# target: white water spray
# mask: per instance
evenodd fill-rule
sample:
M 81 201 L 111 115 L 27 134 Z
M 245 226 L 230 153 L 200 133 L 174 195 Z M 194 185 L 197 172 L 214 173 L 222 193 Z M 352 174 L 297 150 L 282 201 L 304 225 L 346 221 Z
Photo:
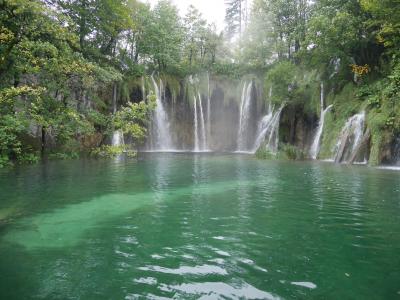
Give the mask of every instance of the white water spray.
M 121 130 L 118 130 L 113 132 L 112 141 L 112 146 L 120 146 L 124 145 L 124 138 L 123 134 Z
M 196 98 L 196 94 L 194 97 L 194 137 L 195 141 L 194 146 L 194 151 L 197 152 L 203 151 L 207 151 L 207 142 L 206 129 L 203 110 L 202 99 L 201 95 L 199 92 Z
M 202 98 L 200 93 L 198 93 L 199 105 L 200 118 L 200 122 L 201 136 L 200 134 L 201 140 L 201 145 L 202 149 L 200 150 L 207 150 L 206 132 L 204 116 L 203 111 Z
M 324 86 L 322 82 L 321 85 L 321 93 L 320 97 L 321 105 L 321 114 L 318 127 L 311 146 L 310 151 L 310 157 L 315 160 L 317 157 L 319 153 L 320 149 L 320 141 L 322 136 L 324 125 L 325 116 L 328 111 L 332 108 L 332 105 L 328 106 L 325 110 L 324 107 Z
M 194 97 L 194 151 L 197 152 L 199 151 L 199 144 L 198 127 L 197 110 L 197 99 L 195 94 Z
M 364 131 L 365 117 L 365 111 L 355 115 L 349 118 L 342 130 L 335 148 L 335 159 L 334 157 L 335 162 L 346 162 L 354 153 L 354 152 L 362 141 Z
M 152 145 L 156 148 L 151 150 L 172 150 L 172 139 L 170 133 L 170 125 L 168 120 L 168 116 L 165 110 L 164 106 L 162 102 L 162 96 L 165 100 L 165 92 L 163 86 L 161 78 L 158 86 L 152 74 L 151 78 L 154 88 L 156 95 L 156 108 L 153 114 L 153 125 L 152 140 Z
M 207 140 L 209 141 L 211 138 L 211 102 L 210 85 L 210 79 L 208 71 L 207 74 L 207 95 Z
M 274 112 L 270 104 L 269 107 L 269 111 L 267 115 L 263 117 L 259 125 L 257 137 L 253 147 L 252 152 L 255 153 L 259 148 L 264 141 L 266 141 L 266 148 L 273 153 L 277 153 L 279 142 L 279 126 L 281 113 L 284 107 L 283 103 L 280 108 Z
M 248 151 L 247 145 L 247 141 L 246 136 L 247 138 L 249 124 L 250 116 L 251 93 L 252 91 L 252 80 L 248 83 L 245 82 L 243 86 L 242 93 L 240 108 L 239 117 L 239 127 L 237 141 L 237 151 Z

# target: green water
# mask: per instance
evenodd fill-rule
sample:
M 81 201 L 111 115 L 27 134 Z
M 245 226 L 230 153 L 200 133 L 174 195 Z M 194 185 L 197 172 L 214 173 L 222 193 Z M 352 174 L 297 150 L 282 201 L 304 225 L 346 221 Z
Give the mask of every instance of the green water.
M 347 167 L 324 163 L 295 163 L 262 161 L 243 155 L 144 154 L 138 161 L 67 161 L 0 171 L 0 299 L 298 299 L 400 299 L 400 172 L 371 169 L 366 167 Z

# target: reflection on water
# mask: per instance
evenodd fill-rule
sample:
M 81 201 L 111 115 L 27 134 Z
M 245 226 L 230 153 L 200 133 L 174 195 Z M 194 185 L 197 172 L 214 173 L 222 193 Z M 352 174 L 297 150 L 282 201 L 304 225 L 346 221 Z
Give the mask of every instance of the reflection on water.
M 398 284 L 400 260 L 400 179 L 388 171 L 356 167 L 338 166 L 322 163 L 296 163 L 260 161 L 244 155 L 182 154 L 146 154 L 136 161 L 61 162 L 0 173 L 0 183 L 5 201 L 0 202 L 0 211 L 8 211 L 0 237 L 0 299 L 30 299 L 35 298 L 58 299 L 161 299 L 165 298 L 186 299 L 284 299 L 333 298 L 360 299 L 396 298 L 400 290 Z

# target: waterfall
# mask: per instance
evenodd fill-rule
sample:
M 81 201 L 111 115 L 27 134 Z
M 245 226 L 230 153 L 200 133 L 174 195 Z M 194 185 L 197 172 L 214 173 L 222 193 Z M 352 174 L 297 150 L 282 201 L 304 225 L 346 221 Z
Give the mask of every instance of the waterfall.
M 198 98 L 194 95 L 194 137 L 195 141 L 194 146 L 194 151 L 196 152 L 203 151 L 207 151 L 207 143 L 206 130 L 204 117 L 202 101 L 201 95 L 202 94 L 198 93 Z M 196 108 L 198 107 L 199 109 Z
M 251 94 L 252 90 L 252 80 L 248 83 L 244 83 L 242 91 L 242 95 L 241 99 L 239 117 L 239 127 L 237 141 L 237 151 L 248 151 L 247 144 L 247 138 L 250 115 Z
M 335 148 L 336 153 L 334 158 L 335 162 L 347 162 L 351 156 L 355 155 L 357 153 L 354 153 L 358 148 L 362 140 L 364 131 L 365 115 L 365 111 L 355 115 L 348 119 L 345 125 L 342 130 Z
M 325 116 L 328 111 L 332 108 L 332 105 L 328 106 L 325 110 L 324 107 L 324 86 L 322 82 L 321 84 L 321 94 L 320 99 L 321 103 L 321 113 L 319 122 L 317 130 L 315 135 L 313 141 L 310 151 L 310 155 L 312 159 L 316 160 L 319 153 L 320 147 L 320 141 L 322 136 L 324 125 Z
M 210 85 L 210 79 L 208 71 L 207 73 L 207 136 L 208 142 L 211 138 L 211 102 Z
M 283 103 L 280 108 L 274 112 L 270 103 L 269 110 L 268 114 L 263 117 L 259 125 L 258 130 L 257 137 L 252 150 L 255 153 L 264 141 L 266 141 L 266 148 L 273 153 L 276 153 L 278 148 L 279 142 L 279 130 L 280 116 L 282 111 L 284 107 Z
M 264 140 L 267 133 L 270 129 L 273 116 L 272 112 L 269 113 L 263 117 L 259 125 L 258 130 L 257 137 L 253 147 L 253 152 L 255 153 L 261 145 Z
M 112 141 L 112 146 L 120 146 L 124 145 L 124 139 L 123 132 L 121 130 L 117 130 L 113 132 Z
M 170 125 L 168 121 L 168 116 L 163 105 L 162 101 L 163 97 L 165 100 L 165 92 L 163 87 L 163 83 L 161 79 L 160 80 L 159 87 L 157 84 L 152 74 L 151 78 L 154 88 L 156 95 L 156 106 L 155 110 L 153 114 L 153 119 L 152 121 L 154 126 L 152 131 L 152 144 L 156 148 L 151 150 L 172 150 L 172 139 L 170 133 Z
M 266 146 L 272 153 L 276 153 L 278 149 L 279 141 L 279 129 L 280 119 L 281 113 L 284 107 L 283 103 L 280 108 L 275 112 L 271 122 L 271 129 L 267 141 L 268 139 Z
M 330 75 L 329 78 L 330 79 L 339 73 L 340 68 L 341 64 L 341 59 L 339 58 L 335 58 L 331 60 L 330 64 L 333 65 L 333 71 Z
M 202 149 L 200 150 L 207 150 L 206 132 L 203 110 L 201 94 L 199 93 L 198 92 L 199 106 L 200 117 L 201 137 L 201 141 Z
M 194 151 L 197 152 L 199 151 L 199 145 L 198 128 L 197 109 L 197 102 L 196 95 L 194 95 Z

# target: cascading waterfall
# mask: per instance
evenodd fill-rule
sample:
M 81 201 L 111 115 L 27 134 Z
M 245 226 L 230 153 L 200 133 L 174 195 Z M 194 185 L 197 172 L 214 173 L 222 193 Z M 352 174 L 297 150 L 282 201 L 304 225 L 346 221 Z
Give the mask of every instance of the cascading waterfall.
M 320 141 L 322 136 L 324 125 L 325 116 L 328 111 L 332 108 L 332 105 L 328 106 L 325 110 L 324 107 L 324 86 L 322 82 L 321 85 L 321 94 L 320 99 L 321 103 L 321 114 L 318 127 L 311 146 L 310 151 L 310 157 L 315 160 L 317 157 L 319 153 L 320 149 Z
M 203 111 L 202 98 L 200 93 L 198 93 L 198 97 L 199 101 L 198 100 L 199 105 L 200 119 L 201 139 L 201 143 L 202 149 L 200 150 L 207 150 L 206 131 L 204 117 Z
M 246 135 L 248 134 L 249 121 L 250 117 L 250 111 L 251 97 L 252 87 L 253 85 L 251 80 L 249 83 L 244 83 L 243 87 L 240 107 L 239 118 L 239 127 L 237 141 L 237 151 L 248 151 Z
M 201 95 L 202 94 L 198 93 L 198 97 L 194 96 L 194 151 L 196 152 L 203 151 L 207 151 L 207 140 L 205 123 L 204 118 L 203 108 Z
M 156 95 L 156 107 L 153 115 L 152 126 L 152 133 L 151 140 L 152 150 L 172 150 L 172 139 L 170 133 L 170 127 L 167 114 L 162 101 L 163 96 L 165 100 L 165 92 L 163 86 L 162 80 L 160 78 L 160 83 L 158 86 L 152 74 L 151 78 L 154 88 Z
M 124 139 L 123 132 L 120 130 L 115 130 L 113 133 L 111 143 L 112 146 L 119 146 L 124 145 Z M 113 87 L 113 93 L 112 108 L 113 114 L 116 114 L 117 112 L 117 87 L 115 84 Z
M 194 97 L 194 151 L 197 152 L 199 151 L 199 145 L 198 128 L 197 109 L 197 99 L 195 94 Z
M 273 114 L 274 113 L 270 112 L 268 114 L 263 117 L 259 125 L 258 130 L 257 136 L 252 152 L 254 152 L 255 153 L 261 145 L 264 140 L 267 133 L 270 130 L 272 118 L 273 118 Z
M 264 141 L 266 141 L 266 148 L 273 153 L 276 153 L 278 148 L 279 142 L 279 126 L 281 113 L 284 107 L 284 104 L 281 105 L 279 109 L 274 112 L 270 103 L 268 114 L 263 117 L 259 125 L 257 137 L 253 147 L 252 152 L 255 153 L 259 148 Z
M 273 153 L 276 153 L 278 149 L 279 141 L 279 129 L 280 119 L 281 113 L 284 107 L 283 103 L 280 108 L 275 112 L 271 122 L 271 128 L 270 132 L 268 136 L 266 147 Z
M 353 156 L 358 147 L 362 141 L 362 138 L 364 133 L 365 115 L 364 111 L 349 118 L 342 130 L 339 138 L 335 148 L 335 155 L 334 162 L 347 162 L 351 156 Z
M 210 85 L 210 79 L 208 71 L 207 73 L 207 140 L 209 141 L 211 138 L 211 102 Z

